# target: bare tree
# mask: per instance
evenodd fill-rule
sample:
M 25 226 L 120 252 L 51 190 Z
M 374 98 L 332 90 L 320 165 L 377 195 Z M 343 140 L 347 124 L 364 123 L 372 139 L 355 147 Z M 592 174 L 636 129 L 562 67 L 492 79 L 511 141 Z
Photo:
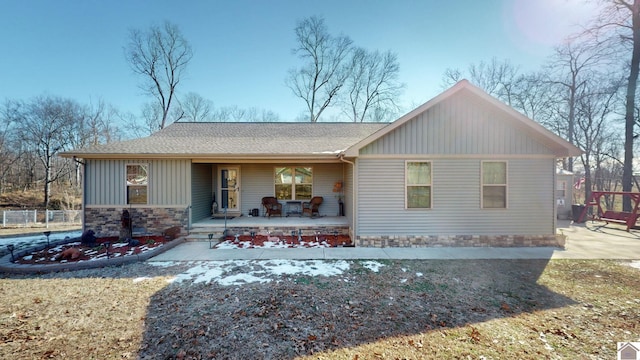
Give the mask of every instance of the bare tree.
M 581 156 L 585 174 L 585 202 L 589 199 L 592 187 L 592 178 L 591 173 L 592 169 L 600 169 L 605 158 L 601 153 L 608 148 L 608 144 L 616 135 L 611 124 L 611 118 L 615 115 L 616 95 L 621 87 L 622 81 L 610 80 L 612 76 L 608 74 L 605 76 L 593 77 L 581 86 L 580 93 L 576 95 L 575 114 L 575 132 L 574 143 L 585 151 Z
M 441 87 L 444 90 L 452 86 L 463 79 L 464 79 L 464 75 L 462 71 L 458 68 L 446 68 L 442 78 Z
M 71 121 L 71 126 L 66 127 L 67 134 L 66 135 L 67 143 L 66 147 L 77 149 L 111 142 L 121 138 L 120 129 L 114 124 L 118 119 L 119 111 L 114 107 L 105 103 L 100 99 L 83 106 L 79 105 L 74 117 Z M 69 182 L 79 187 L 81 183 L 81 163 L 74 161 L 71 165 L 74 171 L 69 173 Z
M 636 119 L 636 98 L 638 77 L 640 73 L 640 0 L 601 0 L 603 8 L 591 27 L 582 35 L 597 39 L 602 42 L 602 46 L 615 48 L 618 52 L 617 57 L 625 60 L 628 71 L 625 100 L 624 162 L 623 164 L 622 191 L 631 191 L 633 187 L 633 156 Z M 628 196 L 623 198 L 623 211 L 631 211 L 631 200 Z
M 20 110 L 21 103 L 7 99 L 0 110 L 0 194 L 2 194 L 5 189 L 5 184 L 9 175 L 13 169 L 13 165 L 19 161 L 21 156 L 20 148 L 16 143 L 18 142 L 15 135 L 15 128 L 18 124 L 19 118 L 18 113 Z
M 466 73 L 470 82 L 481 88 L 489 94 L 497 98 L 510 105 L 512 104 L 513 98 L 514 86 L 516 85 L 519 74 L 518 67 L 513 65 L 510 61 L 506 60 L 501 61 L 493 57 L 489 63 L 482 61 L 477 64 L 470 64 Z M 442 86 L 448 88 L 465 77 L 465 73 L 459 69 L 451 68 L 447 68 L 442 79 Z
M 563 117 L 566 125 L 565 137 L 570 143 L 575 143 L 576 109 L 579 100 L 578 95 L 586 93 L 582 90 L 586 85 L 589 79 L 593 78 L 595 70 L 606 60 L 606 55 L 602 48 L 590 41 L 580 41 L 577 39 L 571 39 L 561 46 L 556 47 L 555 52 L 548 67 L 550 82 L 560 88 L 566 111 Z M 573 171 L 573 158 L 569 158 L 566 166 L 568 171 Z
M 553 109 L 557 107 L 559 99 L 557 88 L 552 86 L 549 82 L 548 73 L 540 71 L 519 76 L 516 81 L 513 90 L 512 106 L 530 118 L 539 122 L 549 128 L 554 128 L 549 124 L 549 120 L 554 119 Z M 563 136 L 563 133 L 556 131 L 558 135 Z
M 48 208 L 51 194 L 51 184 L 63 175 L 69 168 L 56 163 L 58 153 L 68 147 L 69 143 L 68 137 L 82 120 L 84 115 L 82 108 L 76 101 L 48 96 L 41 96 L 24 105 L 19 113 L 20 125 L 18 129 L 20 139 L 38 159 L 43 169 L 44 206 Z
M 348 74 L 347 69 L 347 59 L 352 47 L 352 40 L 345 36 L 330 36 L 323 18 L 311 17 L 300 21 L 295 28 L 296 39 L 298 44 L 293 52 L 306 63 L 301 68 L 290 70 L 286 83 L 296 96 L 304 100 L 308 111 L 309 122 L 317 122 L 325 109 L 335 101 L 339 91 L 344 84 Z
M 359 122 L 380 120 L 382 114 L 386 115 L 395 114 L 399 108 L 396 102 L 404 86 L 398 82 L 399 66 L 396 54 L 390 51 L 383 53 L 376 51 L 371 52 L 361 48 L 355 48 L 352 52 L 348 75 L 345 86 L 345 98 L 344 102 L 346 106 L 345 112 L 351 117 L 353 122 Z
M 142 105 L 141 116 L 142 114 L 142 124 L 132 124 L 131 129 L 138 136 L 147 136 L 152 134 L 158 130 L 163 128 L 156 127 L 161 121 L 161 120 L 164 115 L 162 110 L 158 107 L 156 103 L 151 102 L 147 102 Z
M 276 122 L 280 121 L 279 115 L 270 110 L 262 109 L 255 107 L 243 108 L 233 105 L 235 106 L 228 106 L 217 108 L 212 111 L 212 117 L 215 121 L 224 122 Z
M 211 121 L 212 111 L 214 107 L 213 102 L 194 92 L 189 92 L 184 97 L 182 101 L 180 101 L 180 110 L 184 115 L 183 119 L 186 121 L 197 122 Z
M 146 31 L 134 29 L 129 32 L 129 42 L 125 52 L 126 58 L 134 72 L 144 78 L 141 88 L 148 94 L 154 97 L 161 114 L 156 130 L 164 128 L 167 124 L 172 104 L 176 95 L 176 89 L 189 62 L 193 55 L 190 44 L 182 35 L 178 27 L 166 20 L 162 27 L 152 26 Z

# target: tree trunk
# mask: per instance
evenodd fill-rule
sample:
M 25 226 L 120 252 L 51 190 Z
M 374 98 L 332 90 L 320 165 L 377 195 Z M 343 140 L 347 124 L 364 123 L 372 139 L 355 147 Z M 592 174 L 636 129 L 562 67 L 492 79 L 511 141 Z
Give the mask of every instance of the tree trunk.
M 45 209 L 49 209 L 51 181 L 50 183 L 51 175 L 51 167 L 47 166 L 45 170 L 44 189 L 44 204 Z
M 569 89 L 570 93 L 569 102 L 569 107 L 568 130 L 568 141 L 572 144 L 574 144 L 575 122 L 576 93 L 576 89 L 575 82 L 576 84 L 575 75 L 573 80 L 572 85 Z M 568 157 L 568 163 L 567 170 L 573 173 L 573 167 L 574 161 L 573 157 Z
M 640 69 L 640 0 L 634 0 L 632 7 L 633 48 L 631 61 L 630 74 L 628 80 L 626 96 L 625 127 L 624 161 L 622 183 L 623 191 L 632 191 L 633 181 L 633 141 L 634 132 L 635 98 L 638 76 Z M 623 202 L 623 211 L 631 212 L 631 199 L 625 195 Z

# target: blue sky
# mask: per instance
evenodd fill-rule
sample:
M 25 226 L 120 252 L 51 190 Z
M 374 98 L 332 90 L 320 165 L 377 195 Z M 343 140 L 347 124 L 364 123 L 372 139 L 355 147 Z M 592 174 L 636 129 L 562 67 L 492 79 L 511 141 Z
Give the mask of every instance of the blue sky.
M 461 0 L 455 1 L 431 0 L 337 0 L 312 1 L 296 0 L 173 1 L 23 0 L 0 0 L 0 99 L 27 99 L 44 94 L 66 97 L 85 103 L 101 99 L 121 109 L 139 115 L 142 104 L 149 100 L 138 88 L 140 79 L 131 72 L 123 52 L 129 28 L 144 29 L 167 20 L 178 25 L 194 49 L 194 56 L 179 90 L 182 94 L 193 91 L 212 101 L 217 106 L 257 107 L 275 111 L 283 121 L 291 121 L 304 111 L 304 103 L 285 86 L 286 71 L 301 64 L 291 51 L 295 45 L 294 28 L 297 21 L 313 15 L 324 17 L 330 33 L 349 35 L 356 45 L 371 49 L 396 51 L 400 65 L 400 80 L 407 85 L 400 102 L 406 112 L 441 92 L 442 75 L 447 67 L 465 68 L 470 64 L 496 57 L 509 60 L 526 71 L 537 69 L 565 36 L 576 31 L 575 24 L 584 22 L 593 12 L 580 0 Z

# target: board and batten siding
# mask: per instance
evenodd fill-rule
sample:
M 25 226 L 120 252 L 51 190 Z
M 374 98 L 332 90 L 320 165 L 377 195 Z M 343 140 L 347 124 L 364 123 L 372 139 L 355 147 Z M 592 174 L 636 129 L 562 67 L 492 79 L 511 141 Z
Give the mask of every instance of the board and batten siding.
M 213 199 L 212 175 L 213 176 L 211 164 L 195 163 L 191 165 L 192 173 L 192 187 L 191 202 L 192 206 L 191 213 L 192 221 L 198 221 L 210 217 Z
M 481 189 L 480 177 L 481 159 L 441 159 L 435 158 L 430 160 L 432 164 L 432 209 L 405 209 L 405 159 L 358 159 L 358 204 L 357 232 L 359 236 L 448 235 L 537 235 L 554 233 L 553 205 L 553 173 L 556 161 L 551 158 L 523 159 L 508 159 L 508 209 L 481 209 L 480 204 Z
M 469 91 L 464 90 L 438 103 L 383 137 L 367 145 L 360 150 L 360 155 L 421 154 L 445 154 L 450 155 L 467 154 L 552 155 L 552 151 L 532 137 L 525 129 L 510 119 L 508 114 L 483 101 Z
M 126 205 L 126 164 L 145 164 L 149 166 L 148 205 L 157 206 L 185 206 L 190 203 L 191 195 L 191 162 L 187 160 L 100 160 L 86 159 L 85 178 L 86 183 L 85 190 L 90 190 L 85 195 L 85 206 L 119 206 Z

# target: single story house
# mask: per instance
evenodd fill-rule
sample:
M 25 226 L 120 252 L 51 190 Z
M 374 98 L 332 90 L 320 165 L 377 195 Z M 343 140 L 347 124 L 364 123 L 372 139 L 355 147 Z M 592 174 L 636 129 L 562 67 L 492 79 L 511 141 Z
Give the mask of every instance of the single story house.
M 581 150 L 467 81 L 463 80 L 392 123 L 174 123 L 148 137 L 65 152 L 62 156 L 80 159 L 84 164 L 84 227 L 102 234 L 117 234 L 121 210 L 129 208 L 150 232 L 178 225 L 188 231 L 195 223 L 211 218 L 213 202 L 230 214 L 247 214 L 260 206 L 262 197 L 273 196 L 283 203 L 308 200 L 313 196 L 322 196 L 321 216 L 341 215 L 356 246 L 556 246 L 556 159 L 580 155 Z

